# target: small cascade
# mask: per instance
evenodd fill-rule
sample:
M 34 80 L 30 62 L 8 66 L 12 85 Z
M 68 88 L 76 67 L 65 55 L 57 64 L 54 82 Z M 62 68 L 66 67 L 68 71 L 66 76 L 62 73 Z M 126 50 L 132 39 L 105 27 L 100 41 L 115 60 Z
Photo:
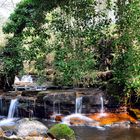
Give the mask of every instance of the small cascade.
M 55 122 L 55 119 L 56 117 L 61 115 L 60 105 L 60 101 L 57 100 L 53 102 L 53 115 L 50 116 L 52 121 Z
M 58 114 L 61 114 L 60 103 L 59 101 L 58 106 Z
M 77 113 L 81 114 L 82 110 L 82 101 L 83 97 L 78 97 L 76 98 L 75 111 L 76 115 Z
M 29 117 L 31 120 L 34 116 L 34 111 L 31 109 L 29 109 Z
M 60 106 L 60 101 L 54 101 L 53 104 L 53 114 L 60 114 L 61 113 Z
M 15 78 L 14 83 L 16 83 L 20 82 L 20 80 L 16 75 Z
M 75 123 L 76 124 L 72 123 L 74 125 L 78 125 L 76 123 L 78 122 L 79 123 L 80 121 L 81 125 L 89 124 L 87 123 L 92 123 L 93 121 L 94 120 L 81 114 L 72 114 L 70 115 L 69 115 L 63 118 L 62 121 L 63 124 L 71 125 L 71 121 L 77 122 Z
M 35 116 L 36 108 L 36 99 L 34 98 L 32 99 L 27 99 L 27 107 L 28 115 L 30 116 L 28 116 L 30 119 L 34 117 Z
M 18 100 L 16 99 L 12 99 L 10 103 L 10 105 L 8 115 L 8 119 L 13 118 L 16 111 L 17 106 L 18 102 Z
M 47 115 L 47 105 L 45 101 L 44 102 L 44 107 L 45 119 Z
M 106 113 L 104 113 L 104 106 L 103 97 L 101 95 L 100 99 L 101 103 L 100 116 L 101 117 L 106 116 Z
M 33 114 L 32 114 L 34 118 L 36 111 L 36 99 L 34 99 L 33 102 Z
M 55 100 L 53 103 L 53 114 L 56 114 L 55 105 Z
M 60 101 L 56 99 L 56 95 L 54 93 L 53 98 L 53 115 L 60 114 Z
M 33 79 L 32 79 L 31 75 L 23 75 L 21 79 L 21 82 L 26 82 L 33 83 Z
M 56 114 L 55 105 L 56 101 L 55 97 L 55 93 L 53 96 L 53 114 Z
M 2 97 L 0 97 L 0 113 L 3 114 L 3 104 Z
M 103 97 L 101 95 L 100 99 L 101 103 L 101 107 L 100 114 L 103 114 L 104 112 L 104 108 Z

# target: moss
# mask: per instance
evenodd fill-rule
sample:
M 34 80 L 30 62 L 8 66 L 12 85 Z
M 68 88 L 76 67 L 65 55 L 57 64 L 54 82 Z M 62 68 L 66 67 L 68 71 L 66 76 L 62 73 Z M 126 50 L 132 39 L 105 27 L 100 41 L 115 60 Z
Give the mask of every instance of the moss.
M 50 128 L 49 133 L 50 133 L 55 137 L 58 139 L 74 140 L 76 140 L 74 131 L 65 124 L 58 124 L 54 125 L 54 126 Z

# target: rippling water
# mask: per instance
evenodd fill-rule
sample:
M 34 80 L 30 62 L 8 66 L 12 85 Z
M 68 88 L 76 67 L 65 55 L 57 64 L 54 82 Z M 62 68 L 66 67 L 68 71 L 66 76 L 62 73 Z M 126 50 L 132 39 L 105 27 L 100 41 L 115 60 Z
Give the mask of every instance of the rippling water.
M 77 136 L 77 140 L 140 140 L 140 128 L 118 128 L 120 127 L 112 128 L 108 128 L 104 129 L 100 128 L 82 127 L 73 127 L 74 130 Z
M 81 126 L 71 126 L 71 127 L 75 132 L 76 136 L 76 140 L 140 140 L 140 127 L 132 126 L 130 126 L 130 128 L 112 127 L 101 127 L 95 128 L 97 127 Z M 50 127 L 56 123 L 53 123 L 49 121 L 41 121 L 48 127 Z

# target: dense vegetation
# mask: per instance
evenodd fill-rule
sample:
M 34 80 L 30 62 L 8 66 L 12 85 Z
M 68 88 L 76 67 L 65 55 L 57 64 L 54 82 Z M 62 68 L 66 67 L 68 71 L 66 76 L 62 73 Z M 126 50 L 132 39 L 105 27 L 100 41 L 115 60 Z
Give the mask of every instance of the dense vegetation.
M 35 66 L 29 71 L 43 78 L 47 78 L 53 81 L 57 85 L 62 85 L 80 87 L 93 87 L 97 86 L 108 87 L 112 87 L 109 85 L 114 85 L 121 89 L 124 97 L 130 97 L 132 93 L 139 94 L 140 80 L 140 38 L 139 34 L 140 30 L 140 10 L 139 8 L 140 0 L 118 0 L 114 1 L 108 0 L 103 1 L 89 0 L 45 0 L 22 0 L 17 6 L 15 10 L 11 15 L 8 21 L 3 28 L 4 33 L 9 34 L 9 38 L 4 47 L 2 61 L 3 62 L 2 67 L 1 74 L 4 82 L 3 87 L 8 87 L 12 85 L 14 75 L 23 72 L 25 62 L 29 64 L 31 63 Z M 53 76 L 51 78 L 46 76 L 49 69 L 52 69 Z M 113 93 L 116 96 L 122 93 Z

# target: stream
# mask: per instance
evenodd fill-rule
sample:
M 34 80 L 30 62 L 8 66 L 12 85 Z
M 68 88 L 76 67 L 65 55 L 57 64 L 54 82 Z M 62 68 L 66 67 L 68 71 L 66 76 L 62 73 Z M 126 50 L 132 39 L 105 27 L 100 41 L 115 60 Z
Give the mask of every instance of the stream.
M 45 125 L 49 128 L 56 123 L 61 123 L 68 124 L 74 131 L 76 135 L 76 140 L 140 140 L 140 122 L 137 123 L 137 120 L 132 117 L 126 112 L 113 113 L 111 112 L 106 112 L 106 108 L 105 103 L 106 99 L 101 95 L 97 92 L 97 97 L 96 95 L 84 97 L 86 96 L 75 96 L 75 93 L 61 93 L 52 94 L 48 95 L 48 93 L 43 94 L 37 94 L 41 96 L 35 95 L 38 93 L 28 92 L 27 97 L 25 92 L 20 93 L 20 96 L 10 97 L 5 95 L 0 98 L 0 115 L 4 115 L 6 117 L 0 116 L 0 127 L 5 126 L 9 129 L 13 129 L 19 119 L 26 118 L 37 120 Z M 89 115 L 83 112 L 89 108 Z M 91 103 L 96 103 L 95 106 Z M 94 107 L 96 106 L 97 110 Z M 35 96 L 34 98 L 31 96 Z M 87 94 L 90 95 L 90 93 Z
M 98 128 L 84 127 L 72 127 L 74 130 L 76 134 L 77 138 L 77 140 L 140 140 L 140 128 L 133 127 L 127 128 L 121 128 L 115 127 L 117 128 L 108 128 L 110 127 L 103 129 Z

